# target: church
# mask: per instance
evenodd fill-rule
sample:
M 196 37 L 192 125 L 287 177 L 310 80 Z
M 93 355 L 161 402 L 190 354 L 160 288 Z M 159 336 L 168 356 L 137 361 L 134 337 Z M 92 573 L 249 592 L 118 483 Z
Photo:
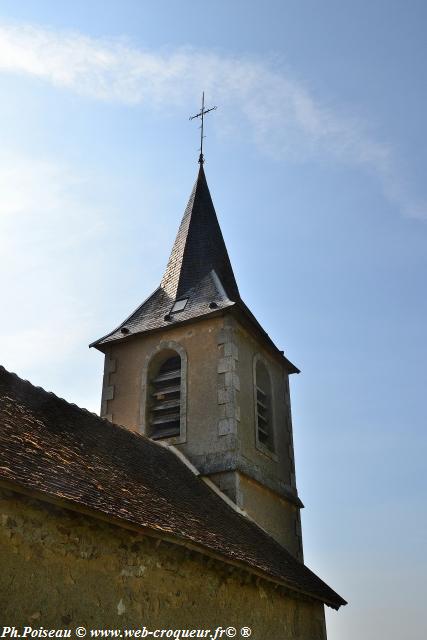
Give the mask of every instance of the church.
M 71 629 L 71 638 L 78 629 L 118 629 L 125 636 L 125 630 L 164 630 L 164 637 L 251 637 L 260 640 L 326 640 L 324 605 L 337 609 L 347 602 L 304 565 L 300 513 L 303 506 L 296 485 L 289 378 L 300 371 L 273 342 L 241 298 L 209 190 L 201 152 L 198 174 L 159 287 L 113 331 L 89 345 L 105 354 L 100 418 L 0 368 L 0 562 L 0 623 L 11 629 Z

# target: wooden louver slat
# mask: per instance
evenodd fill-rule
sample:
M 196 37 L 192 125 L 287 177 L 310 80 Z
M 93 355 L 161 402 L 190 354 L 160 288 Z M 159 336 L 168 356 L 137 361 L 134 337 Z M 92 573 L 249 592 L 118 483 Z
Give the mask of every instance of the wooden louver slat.
M 152 389 L 151 396 L 152 401 L 150 415 L 150 434 L 153 439 L 157 439 L 173 437 L 179 435 L 180 431 L 180 420 L 181 360 L 179 356 L 175 356 L 165 361 L 160 368 L 157 375 L 151 382 Z
M 269 404 L 269 399 L 267 393 L 257 385 L 256 389 L 257 419 L 257 427 L 258 439 L 260 443 L 267 445 L 270 437 L 270 427 Z

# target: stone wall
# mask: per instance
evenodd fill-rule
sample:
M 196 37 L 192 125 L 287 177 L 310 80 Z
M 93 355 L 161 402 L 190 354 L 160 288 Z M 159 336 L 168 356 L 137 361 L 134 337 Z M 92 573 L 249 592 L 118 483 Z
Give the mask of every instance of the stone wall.
M 271 491 L 260 483 L 253 480 L 247 476 L 239 473 L 237 485 L 237 504 L 252 519 L 296 557 L 302 561 L 302 551 L 300 542 L 299 515 L 299 509 L 288 501 L 283 499 L 276 493 Z
M 256 522 L 302 561 L 303 555 L 300 515 L 299 507 L 291 498 L 296 495 L 296 485 L 289 383 L 289 377 L 283 364 L 264 346 L 262 342 L 238 323 L 235 323 L 234 333 L 239 355 L 240 399 L 240 422 L 238 433 L 240 468 L 245 475 L 239 474 L 237 504 L 249 514 Z M 256 401 L 254 391 L 254 365 L 257 359 L 261 359 L 267 368 L 271 379 L 272 405 L 272 426 L 274 434 L 274 451 L 270 452 L 256 441 Z
M 292 597 L 280 588 L 249 573 L 180 546 L 146 536 L 70 510 L 61 508 L 8 490 L 0 491 L 0 624 L 12 626 L 55 627 L 74 628 L 80 625 L 90 628 L 182 628 L 251 627 L 253 640 L 326 640 L 323 606 L 316 602 Z

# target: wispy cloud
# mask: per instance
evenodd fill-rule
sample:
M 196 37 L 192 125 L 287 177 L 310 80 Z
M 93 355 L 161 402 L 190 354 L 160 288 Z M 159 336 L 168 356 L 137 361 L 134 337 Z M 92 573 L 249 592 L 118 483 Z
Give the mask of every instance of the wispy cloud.
M 298 160 L 326 154 L 340 161 L 361 167 L 378 179 L 387 198 L 398 206 L 404 214 L 420 218 L 427 217 L 427 204 L 415 199 L 402 181 L 395 155 L 389 144 L 378 141 L 360 118 L 340 114 L 336 109 L 321 104 L 301 83 L 296 81 L 278 65 L 263 61 L 203 51 L 184 49 L 167 53 L 159 53 L 141 50 L 120 39 L 108 40 L 90 38 L 76 32 L 61 32 L 30 26 L 0 26 L 0 71 L 28 74 L 94 99 L 132 104 L 146 104 L 152 107 L 183 103 L 198 96 L 202 86 L 225 107 L 218 121 L 224 128 L 243 127 L 264 151 Z

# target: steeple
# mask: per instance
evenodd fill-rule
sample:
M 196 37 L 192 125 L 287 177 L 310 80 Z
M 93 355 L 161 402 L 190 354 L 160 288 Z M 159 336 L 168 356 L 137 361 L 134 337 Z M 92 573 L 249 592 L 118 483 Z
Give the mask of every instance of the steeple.
M 302 559 L 299 510 L 302 506 L 296 489 L 288 377 L 299 371 L 275 345 L 242 301 L 208 187 L 202 161 L 186 208 L 160 285 L 119 327 L 92 344 L 105 354 L 101 416 L 177 448 L 197 469 L 200 474 L 212 483 L 297 557 Z
M 229 299 L 235 301 L 240 298 L 237 285 L 207 183 L 202 163 L 182 220 L 162 281 L 161 286 L 172 299 L 178 299 L 187 295 L 209 274 L 214 271 L 226 293 Z

